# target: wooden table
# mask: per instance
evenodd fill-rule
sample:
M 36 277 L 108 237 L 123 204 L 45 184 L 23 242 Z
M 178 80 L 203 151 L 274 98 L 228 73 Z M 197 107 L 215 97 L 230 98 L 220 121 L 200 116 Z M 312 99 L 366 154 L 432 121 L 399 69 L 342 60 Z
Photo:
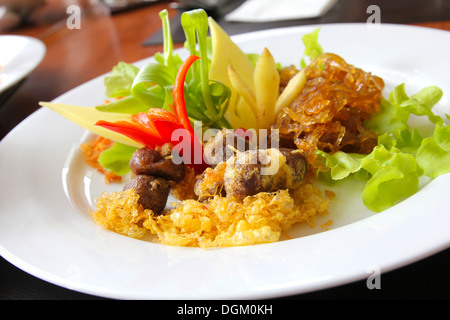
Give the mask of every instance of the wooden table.
M 35 17 L 34 24 L 25 25 L 7 33 L 11 34 L 32 36 L 41 39 L 47 47 L 47 53 L 41 64 L 31 73 L 8 101 L 0 107 L 0 139 L 24 119 L 38 108 L 38 101 L 50 101 L 69 90 L 87 81 L 110 71 L 112 67 L 120 61 L 132 62 L 149 57 L 162 50 L 162 44 L 143 46 L 144 41 L 160 30 L 160 20 L 157 13 L 163 9 L 168 9 L 170 17 L 177 17 L 178 11 L 171 8 L 170 2 L 163 1 L 137 9 L 111 15 L 99 10 L 87 14 L 81 21 L 81 29 L 68 29 L 65 24 L 67 16 L 58 1 L 49 0 L 47 6 Z M 326 290 L 287 298 L 291 299 L 352 298 L 441 298 L 450 299 L 450 249 L 432 257 L 382 276 L 382 290 L 368 290 L 364 281 L 357 282 Z M 290 24 L 311 24 L 337 22 L 364 22 L 367 18 L 366 7 L 371 4 L 377 4 L 381 7 L 382 22 L 412 24 L 439 29 L 450 30 L 450 1 L 370 1 L 342 0 L 323 18 L 290 22 Z M 16 268 L 4 260 L 0 258 L 0 299 L 98 299 L 96 297 L 74 292 L 42 281 Z M 268 28 L 285 25 L 273 23 L 261 27 Z

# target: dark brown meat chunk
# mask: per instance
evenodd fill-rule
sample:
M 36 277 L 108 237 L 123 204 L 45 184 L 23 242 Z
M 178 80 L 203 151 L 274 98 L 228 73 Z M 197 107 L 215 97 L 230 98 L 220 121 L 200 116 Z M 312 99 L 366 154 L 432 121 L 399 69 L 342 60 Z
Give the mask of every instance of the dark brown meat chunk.
M 274 149 L 268 149 L 266 150 L 253 150 L 243 153 L 239 153 L 233 160 L 228 162 L 224 175 L 224 188 L 227 196 L 231 196 L 241 200 L 247 196 L 255 195 L 260 192 L 271 192 L 282 189 L 292 189 L 298 187 L 304 179 L 307 169 L 307 163 L 300 150 L 282 149 L 278 150 Z
M 302 151 L 297 149 L 279 148 L 280 152 L 286 157 L 286 164 L 291 171 L 289 176 L 293 179 L 291 183 L 292 185 L 296 186 L 303 181 L 305 176 L 308 169 L 308 164 L 304 155 Z
M 213 167 L 222 162 L 223 162 L 232 157 L 236 155 L 236 151 L 243 152 L 248 150 L 255 149 L 255 148 L 249 140 L 230 129 L 222 129 L 209 141 L 205 144 L 204 148 L 204 152 L 205 158 L 209 165 Z
M 136 175 L 124 186 L 124 190 L 130 189 L 134 189 L 135 193 L 139 195 L 139 202 L 144 208 L 152 210 L 156 214 L 161 214 L 165 209 L 170 190 L 169 183 L 165 179 L 152 177 L 147 175 Z
M 166 155 L 167 151 L 162 152 L 147 147 L 143 147 L 135 152 L 132 157 L 129 164 L 132 172 L 137 175 L 148 175 L 178 182 L 184 178 L 185 172 L 184 164 L 175 164 L 169 156 L 171 154 Z

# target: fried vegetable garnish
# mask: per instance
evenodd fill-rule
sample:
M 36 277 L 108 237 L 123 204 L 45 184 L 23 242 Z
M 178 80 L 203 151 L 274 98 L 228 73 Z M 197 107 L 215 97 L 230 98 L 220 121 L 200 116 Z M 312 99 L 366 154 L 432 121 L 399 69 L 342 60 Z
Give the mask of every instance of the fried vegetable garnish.
M 193 200 L 185 200 L 174 204 L 174 208 L 170 210 L 164 215 L 154 215 L 152 211 L 144 208 L 138 203 L 138 197 L 132 189 L 109 194 L 104 192 L 96 203 L 97 209 L 91 213 L 96 222 L 106 228 L 125 235 L 139 239 L 148 234 L 156 235 L 156 242 L 163 244 L 177 246 L 186 246 L 206 248 L 252 245 L 279 241 L 282 233 L 288 231 L 294 223 L 307 223 L 314 225 L 316 216 L 327 213 L 327 208 L 334 194 L 328 192 L 322 192 L 311 184 L 306 182 L 294 191 L 282 190 L 273 193 L 261 192 L 254 196 L 248 196 L 242 201 L 236 201 L 229 197 L 216 196 L 204 202 Z

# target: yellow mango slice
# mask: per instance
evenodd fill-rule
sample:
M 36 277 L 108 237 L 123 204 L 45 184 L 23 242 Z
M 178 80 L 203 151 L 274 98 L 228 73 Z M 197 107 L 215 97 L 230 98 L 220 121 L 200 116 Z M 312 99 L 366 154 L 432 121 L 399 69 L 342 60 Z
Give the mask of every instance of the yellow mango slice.
M 58 113 L 69 120 L 98 135 L 120 143 L 139 148 L 143 147 L 139 143 L 125 136 L 94 124 L 98 121 L 103 120 L 111 122 L 120 121 L 130 121 L 130 115 L 122 113 L 103 112 L 91 107 L 85 107 L 65 104 L 45 102 L 38 103 L 43 107 L 46 107 Z
M 242 97 L 247 103 L 251 109 L 255 117 L 257 117 L 258 112 L 257 108 L 255 92 L 242 78 L 236 70 L 229 64 L 228 73 L 232 87 L 236 92 L 236 93 Z
M 257 117 L 258 129 L 268 129 L 273 123 L 275 119 L 274 116 L 275 105 L 279 95 L 279 90 L 280 78 L 274 58 L 267 48 L 264 49 L 257 62 L 254 74 L 254 79 L 256 102 L 258 112 Z
M 219 81 L 232 88 L 228 73 L 228 66 L 231 65 L 241 75 L 243 79 L 252 89 L 254 88 L 253 77 L 255 67 L 247 56 L 232 40 L 228 35 L 217 23 L 213 18 L 209 17 L 209 26 L 212 42 L 212 58 L 209 73 L 209 79 Z M 230 105 L 226 115 L 231 124 L 235 128 L 243 127 L 248 129 L 256 127 L 256 119 L 251 109 L 244 99 L 241 97 L 232 89 L 232 94 L 230 100 Z
M 282 109 L 289 106 L 289 105 L 294 99 L 294 98 L 298 96 L 302 90 L 306 82 L 305 70 L 301 69 L 295 76 L 291 78 L 286 87 L 278 98 L 275 105 L 275 118 L 277 118 Z

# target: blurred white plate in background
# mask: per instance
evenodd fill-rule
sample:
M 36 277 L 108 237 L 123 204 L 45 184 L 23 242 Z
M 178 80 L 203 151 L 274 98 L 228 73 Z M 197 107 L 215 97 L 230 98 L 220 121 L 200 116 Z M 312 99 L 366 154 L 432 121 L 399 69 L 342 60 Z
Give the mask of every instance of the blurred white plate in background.
M 5 35 L 0 35 L 0 93 L 11 87 L 27 76 L 32 71 L 39 65 L 46 53 L 46 48 L 42 41 L 35 38 L 25 36 Z

